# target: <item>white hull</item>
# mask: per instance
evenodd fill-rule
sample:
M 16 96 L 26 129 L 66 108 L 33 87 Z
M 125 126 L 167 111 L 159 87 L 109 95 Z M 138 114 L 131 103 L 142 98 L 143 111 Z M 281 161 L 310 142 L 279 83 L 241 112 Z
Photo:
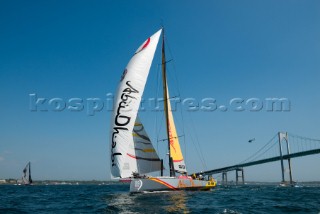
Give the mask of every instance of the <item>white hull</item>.
M 130 187 L 130 192 L 133 193 L 143 192 L 162 191 L 167 191 L 190 190 L 203 190 L 203 191 L 212 189 L 216 186 L 216 182 L 213 180 L 209 181 L 192 179 L 191 177 L 186 178 L 170 177 L 150 177 L 148 178 L 135 178 L 131 180 Z

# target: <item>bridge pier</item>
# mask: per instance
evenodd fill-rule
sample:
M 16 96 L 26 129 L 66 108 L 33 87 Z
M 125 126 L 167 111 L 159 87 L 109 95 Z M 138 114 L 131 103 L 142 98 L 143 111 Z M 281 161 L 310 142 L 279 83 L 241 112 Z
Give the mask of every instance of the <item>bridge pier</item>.
M 227 185 L 228 184 L 227 177 L 227 172 L 222 172 L 222 185 Z
M 243 168 L 238 168 L 234 171 L 236 171 L 236 185 L 240 184 L 239 183 L 239 179 L 241 179 L 241 184 L 244 185 L 244 172 Z

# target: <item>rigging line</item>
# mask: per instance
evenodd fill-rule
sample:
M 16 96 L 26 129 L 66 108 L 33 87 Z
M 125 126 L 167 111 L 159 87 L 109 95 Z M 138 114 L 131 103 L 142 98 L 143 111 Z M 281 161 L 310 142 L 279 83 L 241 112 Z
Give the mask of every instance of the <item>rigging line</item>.
M 165 63 L 159 63 L 158 66 L 163 64 L 167 64 L 172 61 L 174 60 L 172 59 L 165 61 Z
M 159 143 L 158 139 L 160 138 L 160 134 L 162 130 L 163 127 L 164 115 L 163 115 L 161 110 L 157 109 L 159 106 L 158 107 L 158 102 L 157 99 L 155 105 L 156 125 L 156 133 L 157 151 L 159 152 L 159 156 L 162 156 L 164 161 L 164 164 L 168 164 L 165 162 L 166 156 L 166 151 L 163 155 L 163 149 L 161 149 L 161 153 L 160 152 L 159 147 Z M 157 76 L 157 83 L 156 98 L 158 98 L 160 93 L 159 91 L 162 90 L 162 85 L 160 84 L 161 80 L 161 66 L 158 65 Z M 160 61 L 162 59 L 160 54 Z M 161 144 L 160 147 L 161 148 Z
M 172 139 L 177 139 L 181 137 L 184 137 L 184 135 L 180 135 L 176 137 L 170 137 L 169 139 L 167 138 L 159 140 L 157 141 L 166 141 Z
M 162 129 L 164 126 L 165 115 L 163 114 L 157 114 L 161 116 L 160 119 L 159 128 L 158 126 L 159 130 L 158 128 L 157 144 L 159 141 L 158 142 L 160 135 L 160 134 L 162 131 Z M 164 157 L 166 160 L 166 153 L 168 152 L 165 152 Z M 164 147 L 167 148 L 167 146 Z
M 201 163 L 203 168 L 204 168 L 204 164 L 201 158 L 201 156 L 198 150 L 197 145 L 196 145 L 192 135 L 190 135 L 191 142 L 192 142 L 195 148 L 195 150 L 199 158 L 200 162 Z M 190 130 L 189 126 L 188 127 Z
M 186 143 L 186 139 L 185 137 L 183 138 L 184 150 L 185 163 L 187 166 L 187 159 L 188 161 L 187 156 L 187 148 Z M 182 134 L 185 135 L 184 120 L 183 112 L 181 106 L 181 102 L 180 105 L 180 109 L 181 107 L 180 112 L 182 123 Z
M 201 143 L 200 145 L 199 140 L 196 128 L 194 125 L 194 123 L 193 119 L 190 114 L 190 113 L 189 111 L 190 122 L 191 120 L 192 129 L 194 133 L 196 142 L 198 146 L 200 153 L 201 156 L 200 157 L 202 160 L 205 170 L 207 169 L 207 167 L 203 152 L 202 153 Z
M 195 148 L 195 150 L 199 158 L 201 164 L 204 169 L 204 164 L 202 158 L 201 160 L 201 156 L 197 146 L 195 143 L 194 137 L 191 135 L 190 136 L 191 142 L 192 142 Z M 189 131 L 190 129 L 190 127 L 188 126 Z M 190 131 L 189 132 L 190 134 Z
M 173 66 L 175 81 L 177 86 L 178 94 L 180 94 L 179 85 L 179 81 L 177 77 L 176 66 L 175 68 L 175 63 L 173 60 L 172 66 Z M 169 53 L 172 59 L 174 58 L 172 52 L 168 41 L 167 38 L 165 38 Z
M 163 121 L 165 120 L 165 116 L 163 113 L 162 115 L 163 111 L 159 110 L 156 111 L 157 127 L 157 137 L 156 142 L 157 140 L 157 145 L 159 145 L 159 142 L 160 134 L 162 131 L 163 126 L 164 122 Z M 158 97 L 160 88 L 161 88 L 161 86 L 159 83 L 158 92 L 158 93 L 156 97 Z M 158 77 L 162 75 L 160 74 L 162 73 L 158 72 Z M 166 152 L 164 155 L 164 159 L 166 159 Z M 158 83 L 160 82 L 160 78 L 159 77 Z M 158 101 L 157 103 L 157 108 L 158 106 Z
M 207 168 L 206 166 L 206 162 L 205 164 L 203 153 L 202 155 L 201 146 L 200 148 L 197 144 L 196 146 L 196 142 L 195 144 L 196 140 L 195 141 L 192 135 L 190 135 L 191 139 L 192 142 L 195 148 L 197 155 L 198 155 L 203 168 L 205 169 Z M 192 119 L 190 115 L 190 114 L 189 112 L 189 117 L 191 121 L 192 126 L 193 124 L 193 120 Z M 195 131 L 195 127 L 193 125 L 192 129 L 194 131 Z
M 177 91 L 173 94 L 177 94 L 175 93 L 178 92 L 178 95 L 175 95 L 168 98 L 169 101 L 173 100 L 174 101 L 175 101 L 174 109 L 172 109 L 172 113 L 178 111 L 179 111 L 179 107 L 181 106 L 181 100 L 180 95 L 179 86 L 177 86 L 177 80 L 176 82 L 175 80 L 176 84 L 173 85 L 176 87 L 173 87 L 174 91 Z M 183 118 L 182 109 L 180 109 L 180 117 L 177 122 L 181 123 L 182 122 L 181 126 L 180 126 L 182 130 L 182 134 L 185 135 L 184 125 L 183 121 L 184 122 Z M 186 159 L 186 142 L 184 137 L 183 141 L 184 153 L 184 159 Z M 172 78 L 173 80 L 172 76 L 172 72 L 168 72 L 167 71 L 167 74 L 171 80 Z M 173 72 L 175 75 L 176 73 L 176 71 Z M 178 115 L 176 114 L 175 114 L 176 116 Z M 171 61 L 170 59 L 169 61 Z
M 177 70 L 175 66 L 175 61 L 172 59 L 174 59 L 168 40 L 166 36 L 165 39 L 166 45 L 168 52 L 169 50 L 169 55 L 171 56 L 171 60 L 168 60 L 173 62 L 169 64 L 173 66 L 172 67 L 173 72 L 168 72 L 169 78 L 173 80 L 174 80 L 175 84 L 172 86 L 174 86 L 174 90 L 179 94 L 180 97 L 180 86 L 177 75 Z M 173 73 L 173 77 L 172 75 Z
M 156 113 L 155 122 L 155 130 L 157 145 L 157 150 L 159 153 L 159 145 L 157 139 L 158 141 L 159 136 L 159 132 L 157 132 L 158 128 L 158 116 Z M 159 89 L 159 75 L 160 67 L 158 64 L 157 68 L 156 79 L 156 93 L 155 97 L 158 97 Z
M 166 99 L 161 98 L 161 101 L 168 100 L 166 101 L 171 101 L 171 99 L 176 98 L 180 98 L 180 96 L 178 95 L 169 97 Z
M 166 36 L 165 38 L 165 42 L 168 49 L 166 50 L 169 50 L 169 54 L 171 57 L 171 59 L 165 62 L 166 64 L 170 62 L 173 62 L 169 64 L 171 64 L 174 72 L 172 73 L 174 74 L 175 88 L 178 93 L 178 96 L 174 96 L 174 98 L 177 97 L 180 99 L 177 105 L 179 105 L 181 108 L 181 96 L 178 78 L 177 77 L 177 71 L 175 65 L 175 61 L 172 59 L 174 59 L 168 40 Z M 184 118 L 182 110 L 182 107 L 180 110 L 180 115 L 182 124 L 181 129 L 182 127 L 182 134 L 185 135 Z M 187 163 L 187 153 L 186 138 L 183 138 L 184 154 L 184 158 Z M 168 72 L 169 76 L 172 80 L 172 77 L 171 72 Z
M 255 153 L 248 158 L 238 164 L 241 164 L 247 162 L 249 160 L 254 157 L 268 145 L 272 142 L 273 142 L 273 141 L 278 135 L 279 134 L 275 134 L 272 139 L 267 142 L 264 146 Z
M 174 78 L 171 76 L 173 76 L 172 73 L 176 73 L 174 72 L 167 72 L 167 76 L 170 82 L 170 79 L 171 81 L 172 79 L 173 81 L 174 79 L 175 84 L 170 85 L 171 90 L 170 91 L 175 93 L 172 94 L 178 94 L 173 96 L 174 97 L 181 97 L 180 93 L 179 86 L 177 86 L 176 79 L 175 81 Z M 169 70 L 171 69 L 166 69 Z M 176 76 L 175 74 L 174 77 L 175 75 Z

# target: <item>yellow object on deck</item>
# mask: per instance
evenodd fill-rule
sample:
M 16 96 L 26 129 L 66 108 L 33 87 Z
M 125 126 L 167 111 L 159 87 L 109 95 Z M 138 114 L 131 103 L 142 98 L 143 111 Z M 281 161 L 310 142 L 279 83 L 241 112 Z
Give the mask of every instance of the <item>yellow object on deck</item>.
M 210 189 L 216 186 L 217 183 L 216 182 L 212 177 L 207 183 L 205 189 Z

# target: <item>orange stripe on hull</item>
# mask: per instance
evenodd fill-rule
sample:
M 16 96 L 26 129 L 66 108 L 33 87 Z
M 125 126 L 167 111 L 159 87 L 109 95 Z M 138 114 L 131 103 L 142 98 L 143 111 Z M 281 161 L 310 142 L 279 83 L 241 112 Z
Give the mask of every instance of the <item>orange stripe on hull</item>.
M 163 181 L 156 178 L 149 178 L 150 180 L 155 181 L 164 185 L 170 188 L 171 189 L 176 190 L 178 189 L 169 184 Z

